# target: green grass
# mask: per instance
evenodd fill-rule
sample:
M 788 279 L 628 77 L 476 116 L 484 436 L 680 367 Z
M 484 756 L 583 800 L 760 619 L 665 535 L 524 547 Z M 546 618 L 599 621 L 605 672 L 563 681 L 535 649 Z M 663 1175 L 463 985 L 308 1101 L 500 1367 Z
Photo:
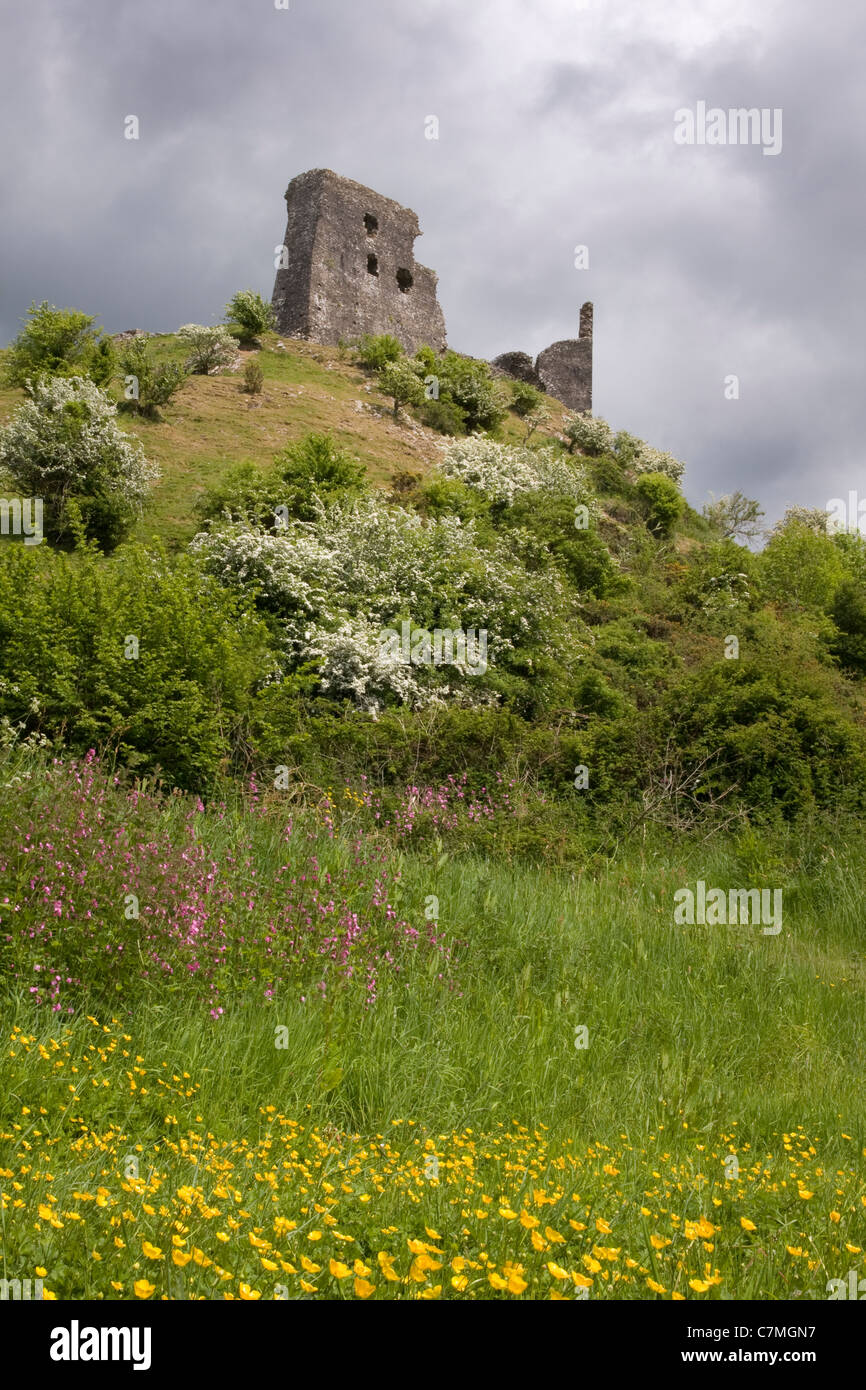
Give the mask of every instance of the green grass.
M 141 983 L 113 995 L 94 989 L 71 1019 L 35 1013 L 24 989 L 5 991 L 3 1024 L 32 1038 L 24 1052 L 17 1037 L 0 1058 L 0 1168 L 23 1184 L 20 1208 L 7 1181 L 3 1247 L 8 1269 L 46 1267 L 55 1293 L 131 1297 L 131 1279 L 146 1277 L 173 1297 L 220 1296 L 221 1283 L 190 1286 L 159 1260 L 130 1265 L 130 1234 L 168 1250 L 177 1231 L 229 1271 L 225 1290 L 246 1282 L 269 1298 L 279 1273 L 264 1278 L 244 1238 L 222 1251 L 212 1238 L 221 1221 L 185 1210 L 176 1190 L 191 1181 L 221 1218 L 231 1212 L 266 1239 L 274 1215 L 290 1216 L 306 1232 L 313 1202 L 336 1190 L 335 1222 L 352 1256 L 369 1263 L 383 1247 L 399 1256 L 431 1226 L 447 1254 L 478 1266 L 464 1296 L 497 1297 L 484 1271 L 520 1260 L 532 1274 L 520 1296 L 543 1297 L 561 1284 L 546 1269 L 550 1258 L 585 1276 L 594 1240 L 644 1271 L 614 1284 L 597 1273 L 590 1297 L 649 1297 L 646 1279 L 689 1297 L 825 1297 L 824 1282 L 858 1266 L 866 1189 L 863 1013 L 866 991 L 860 906 L 866 854 L 861 838 L 841 827 L 792 833 L 770 850 L 756 838 L 628 847 L 617 861 L 579 875 L 457 854 L 402 852 L 400 881 L 388 896 L 397 914 L 418 922 L 431 895 L 438 897 L 439 927 L 455 948 L 452 968 L 423 952 L 405 959 L 400 977 L 382 974 L 376 1004 L 368 1005 L 362 982 L 329 977 L 327 998 L 320 997 L 309 974 L 288 981 L 269 1002 L 252 987 L 215 1023 L 190 988 Z M 312 854 L 335 878 L 353 863 L 351 843 L 302 818 L 288 849 L 277 818 L 213 812 L 205 816 L 198 835 L 217 866 L 248 855 L 260 893 L 287 859 L 298 873 Z M 776 937 L 751 927 L 677 926 L 673 920 L 673 893 L 700 878 L 717 886 L 782 886 L 784 926 Z M 566 1232 L 566 1248 L 525 1249 L 529 1231 L 497 1209 L 533 1210 L 531 1190 L 553 1193 L 540 1223 Z M 382 1297 L 419 1296 L 445 1275 L 416 1280 L 400 1269 L 408 1284 L 375 1282 Z M 164 804 L 162 827 L 180 844 L 186 804 L 178 797 Z M 61 1215 L 59 1230 L 34 1210 L 48 1199 L 62 1211 L 83 1210 L 87 1233 Z M 478 1144 L 471 1199 L 460 1185 L 459 1153 Z M 340 1297 L 352 1286 L 328 1275 L 302 1296 Z M 424 1144 L 445 1164 L 442 1182 L 423 1181 Z M 322 1253 L 330 1237 L 314 1251 L 300 1236 L 285 1240 L 281 1258 Z M 715 1240 L 683 1239 L 683 1221 L 711 1221 Z M 231 1201 L 214 1195 L 223 1161 L 240 1195 Z M 139 1154 L 143 1187 L 124 1185 L 124 1157 Z M 73 1192 L 94 1193 L 99 1185 L 111 1196 L 106 1208 L 82 1207 Z M 126 1254 L 116 1248 L 105 1213 L 123 1215 Z M 724 1157 L 735 1152 L 742 1169 L 737 1181 L 725 1181 Z M 707 1259 L 722 1281 L 696 1293 Z M 65 1068 L 53 1074 L 54 1043 L 64 1033 Z M 484 1194 L 492 1204 L 488 1227 L 472 1214 Z M 232 919 L 231 937 L 253 931 L 245 913 Z M 136 1056 L 143 1068 L 135 1091 L 127 1078 Z M 450 1263 L 442 1297 L 458 1293 Z M 576 1027 L 588 1029 L 588 1047 L 575 1048 Z M 48 1061 L 36 1061 L 37 1041 L 45 1042 Z M 656 1251 L 651 1234 L 673 1242 Z M 382 1142 L 394 1150 L 381 1169 Z

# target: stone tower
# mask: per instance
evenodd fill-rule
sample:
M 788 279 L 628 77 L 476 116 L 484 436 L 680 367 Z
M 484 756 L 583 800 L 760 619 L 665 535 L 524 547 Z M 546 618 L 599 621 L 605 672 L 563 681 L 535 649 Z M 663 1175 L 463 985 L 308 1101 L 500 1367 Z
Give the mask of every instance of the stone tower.
M 494 359 L 492 366 L 517 379 L 527 381 L 561 401 L 571 409 L 580 412 L 592 412 L 593 327 L 593 305 L 585 302 L 580 309 L 579 338 L 557 341 L 542 352 L 534 363 L 528 354 L 521 352 L 505 353 Z
M 313 170 L 293 178 L 285 195 L 288 217 L 284 242 L 286 265 L 278 269 L 272 299 L 279 333 L 331 345 L 365 334 L 393 334 L 410 354 L 426 343 L 439 352 L 446 346 L 445 320 L 437 299 L 437 275 L 414 260 L 414 241 L 421 234 L 415 212 L 331 170 Z

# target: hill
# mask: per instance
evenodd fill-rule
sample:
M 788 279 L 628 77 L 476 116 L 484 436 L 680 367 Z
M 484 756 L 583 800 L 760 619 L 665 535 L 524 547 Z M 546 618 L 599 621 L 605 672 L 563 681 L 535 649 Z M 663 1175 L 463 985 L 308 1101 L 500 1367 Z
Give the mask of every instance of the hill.
M 45 544 L 6 535 L 0 551 L 0 1000 L 10 1035 L 0 1063 L 0 1165 L 5 1269 L 44 1279 L 48 1297 L 120 1299 L 819 1299 L 860 1267 L 866 1195 L 862 818 L 866 781 L 866 545 L 795 508 L 755 552 L 737 542 L 735 507 L 697 516 L 681 495 L 679 462 L 624 434 L 498 383 L 469 359 L 423 356 L 375 372 L 356 351 L 267 339 L 220 374 L 189 377 L 156 419 L 112 413 L 90 387 L 61 380 L 30 405 L 20 388 L 3 390 L 0 413 L 27 413 L 6 469 L 93 460 L 139 470 L 144 454 L 163 470 L 127 537 L 98 540 L 106 472 L 48 508 Z M 150 343 L 154 362 L 181 361 L 186 347 L 171 334 Z M 261 393 L 240 389 L 250 360 L 263 368 Z M 417 389 L 431 375 L 443 388 L 434 409 Z

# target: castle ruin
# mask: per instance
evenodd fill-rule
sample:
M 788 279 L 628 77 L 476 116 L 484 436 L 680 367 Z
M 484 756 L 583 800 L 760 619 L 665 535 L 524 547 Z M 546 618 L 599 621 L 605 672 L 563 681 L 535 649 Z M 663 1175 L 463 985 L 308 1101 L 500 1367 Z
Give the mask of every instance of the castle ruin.
M 367 334 L 393 334 L 410 355 L 426 344 L 439 353 L 446 348 L 445 320 L 437 298 L 437 275 L 414 260 L 414 242 L 421 233 L 417 216 L 412 210 L 330 170 L 317 169 L 295 176 L 286 191 L 287 223 L 272 299 L 279 333 L 331 345 Z M 545 349 L 534 362 L 525 352 L 504 353 L 491 364 L 500 372 L 535 385 L 576 411 L 592 411 L 592 303 L 585 303 L 580 310 L 579 338 L 562 340 Z
M 494 359 L 492 365 L 513 378 L 530 383 L 562 402 L 574 411 L 591 413 L 592 405 L 593 327 L 593 304 L 588 302 L 581 306 L 578 338 L 558 341 L 540 353 L 534 363 L 528 354 L 521 352 L 505 353 Z
M 440 352 L 446 347 L 445 319 L 437 300 L 437 275 L 414 260 L 414 242 L 421 233 L 415 212 L 331 170 L 313 170 L 293 178 L 285 195 L 288 215 L 284 242 L 287 264 L 277 270 L 272 301 L 278 330 L 286 335 L 332 345 L 368 334 L 392 334 L 411 355 L 425 344 Z

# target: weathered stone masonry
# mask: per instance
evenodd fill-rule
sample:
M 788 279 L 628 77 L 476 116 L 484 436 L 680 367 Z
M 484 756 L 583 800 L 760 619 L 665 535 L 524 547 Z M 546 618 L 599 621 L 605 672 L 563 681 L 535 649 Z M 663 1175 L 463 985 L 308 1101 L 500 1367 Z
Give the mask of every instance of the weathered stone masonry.
M 520 352 L 502 354 L 493 361 L 493 365 L 510 376 L 531 383 L 576 411 L 592 412 L 592 366 L 593 304 L 585 303 L 581 308 L 580 315 L 579 338 L 557 341 L 542 352 L 534 363 L 528 354 Z
M 329 345 L 358 338 L 363 334 L 393 334 L 410 354 L 425 344 L 441 352 L 447 344 L 444 317 L 437 299 L 437 275 L 414 260 L 414 243 L 420 232 L 417 216 L 412 210 L 330 170 L 313 170 L 293 178 L 285 195 L 288 213 L 284 245 L 289 263 L 277 271 L 272 300 L 280 333 Z M 579 338 L 558 341 L 543 351 L 534 362 L 525 352 L 506 353 L 496 358 L 492 365 L 509 376 L 528 381 L 577 411 L 591 411 L 593 306 L 588 302 L 581 307 Z
M 416 213 L 360 184 L 327 170 L 312 170 L 293 179 L 286 193 L 288 218 L 284 243 L 288 253 L 288 266 L 278 270 L 272 298 L 280 333 L 326 344 L 358 338 L 363 334 L 393 334 L 410 354 L 426 343 L 439 352 L 446 346 L 445 321 L 436 295 L 437 275 L 414 260 L 414 240 L 421 234 Z

